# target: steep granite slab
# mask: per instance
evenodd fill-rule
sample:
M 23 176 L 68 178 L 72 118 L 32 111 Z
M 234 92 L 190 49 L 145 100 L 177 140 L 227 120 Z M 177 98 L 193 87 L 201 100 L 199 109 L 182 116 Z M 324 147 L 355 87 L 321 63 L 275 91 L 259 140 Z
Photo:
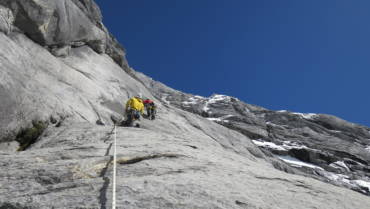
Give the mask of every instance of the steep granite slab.
M 117 204 L 119 208 L 253 208 L 366 208 L 370 203 L 369 198 L 356 192 L 297 175 L 292 175 L 276 170 L 262 158 L 257 158 L 247 150 L 256 149 L 247 137 L 194 115 L 171 108 L 162 108 L 162 114 L 157 123 L 144 120 L 142 129 L 132 128 L 117 128 L 117 151 Z M 79 208 L 83 207 L 94 208 L 111 208 L 112 192 L 112 149 L 113 131 L 112 127 L 95 126 L 88 123 L 74 123 L 59 127 L 49 127 L 40 140 L 27 151 L 15 154 L 2 152 L 2 165 L 8 169 L 1 169 L 0 192 L 1 206 L 5 204 L 28 208 Z
M 86 46 L 71 49 L 70 56 L 63 58 L 56 58 L 49 51 L 28 39 L 25 35 L 18 33 L 13 33 L 8 36 L 0 32 L 0 44 L 3 48 L 0 52 L 0 93 L 2 97 L 0 107 L 0 141 L 7 141 L 14 138 L 20 129 L 28 127 L 32 121 L 48 121 L 52 119 L 57 122 L 69 117 L 94 123 L 99 120 L 109 124 L 111 115 L 116 115 L 123 112 L 123 102 L 139 91 L 150 97 L 150 94 L 143 85 L 132 78 L 117 65 L 113 61 L 109 56 L 98 54 Z

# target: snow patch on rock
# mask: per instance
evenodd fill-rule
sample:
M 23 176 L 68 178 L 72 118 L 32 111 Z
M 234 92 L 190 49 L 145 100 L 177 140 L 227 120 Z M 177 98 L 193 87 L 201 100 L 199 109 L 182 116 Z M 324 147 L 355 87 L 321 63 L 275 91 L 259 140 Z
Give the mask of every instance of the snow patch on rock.
M 181 102 L 185 105 L 194 105 L 199 103 L 200 101 L 198 100 L 202 99 L 196 96 L 194 97 L 190 97 L 188 100 L 188 101 Z
M 370 152 L 370 146 L 367 146 L 365 149 Z
M 330 164 L 328 165 L 335 168 L 343 168 L 347 171 L 349 172 L 350 170 L 346 164 L 342 161 L 338 161 Z
M 209 112 L 210 108 L 209 109 L 209 104 L 212 104 L 220 102 L 229 102 L 231 101 L 231 97 L 230 96 L 215 94 L 214 94 L 210 97 L 209 97 L 204 106 L 203 109 L 204 112 Z
M 161 98 L 161 99 L 165 104 L 170 105 L 170 101 L 167 100 L 167 99 L 169 95 L 168 94 L 164 94 Z
M 278 125 L 268 121 L 267 123 L 266 121 L 266 125 L 277 126 L 278 126 Z
M 288 141 L 284 141 L 282 145 L 278 145 L 272 142 L 270 142 L 264 141 L 260 139 L 258 140 L 252 140 L 253 143 L 260 147 L 267 148 L 280 151 L 287 151 L 291 149 L 308 149 L 308 147 L 299 144 L 295 142 Z
M 298 144 L 297 142 L 285 141 L 284 141 L 282 146 L 287 149 L 289 150 L 290 149 L 307 149 L 309 148 L 303 145 Z
M 358 186 L 363 187 L 368 189 L 368 192 L 370 192 L 370 182 L 365 181 L 361 180 L 354 180 L 353 182 L 358 185 Z
M 333 181 L 340 183 L 351 184 L 352 184 L 347 175 L 340 174 L 336 174 L 331 172 L 325 172 L 324 177 L 325 177 L 330 180 Z
M 202 110 L 205 112 L 207 112 L 211 109 L 207 106 L 209 105 L 209 101 L 207 101 L 204 106 Z
M 297 115 L 305 119 L 314 119 L 317 115 L 318 114 L 312 113 L 303 113 L 295 112 L 291 112 L 291 114 Z M 280 110 L 276 112 L 280 113 L 290 113 L 289 111 L 285 110 Z
M 213 95 L 209 98 L 209 102 L 210 104 L 212 103 L 216 103 L 222 101 L 229 102 L 231 101 L 231 97 L 230 96 L 215 94 Z
M 285 151 L 287 150 L 284 147 L 271 142 L 263 141 L 253 140 L 251 141 L 259 147 L 267 148 L 276 150 Z
M 235 115 L 227 115 L 217 118 L 206 118 L 209 120 L 217 122 L 224 122 L 228 123 L 230 121 L 225 119 L 227 119 L 234 116 Z
M 222 120 L 219 118 L 207 118 L 208 120 L 218 122 L 230 122 L 227 120 Z
M 280 159 L 294 167 L 307 167 L 315 169 L 324 170 L 324 169 L 320 167 L 313 164 L 304 162 L 296 158 L 289 156 L 276 156 Z
M 310 113 L 302 113 L 294 112 L 293 114 L 301 116 L 302 118 L 309 119 L 314 119 L 317 115 L 318 114 Z

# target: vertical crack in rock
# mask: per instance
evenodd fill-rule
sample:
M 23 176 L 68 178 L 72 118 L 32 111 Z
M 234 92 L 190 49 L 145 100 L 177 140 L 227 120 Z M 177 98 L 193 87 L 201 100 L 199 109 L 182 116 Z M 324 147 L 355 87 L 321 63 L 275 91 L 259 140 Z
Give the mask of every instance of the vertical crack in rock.
M 113 127 L 109 133 L 107 133 L 105 140 L 104 138 L 104 143 L 108 141 L 111 137 L 113 135 L 114 129 L 115 128 L 113 125 Z M 105 155 L 106 157 L 108 155 L 110 147 L 107 149 L 107 151 Z M 109 145 L 112 146 L 112 143 Z
M 110 182 L 110 178 L 105 176 L 109 167 L 109 166 L 113 161 L 113 156 L 111 156 L 109 160 L 107 162 L 105 166 L 102 170 L 99 176 L 103 178 L 104 182 L 104 183 L 101 189 L 100 188 L 99 202 L 101 206 L 102 209 L 106 209 L 107 197 L 107 192 Z M 105 154 L 105 156 L 108 156 L 111 148 L 113 145 L 113 143 L 110 143 Z

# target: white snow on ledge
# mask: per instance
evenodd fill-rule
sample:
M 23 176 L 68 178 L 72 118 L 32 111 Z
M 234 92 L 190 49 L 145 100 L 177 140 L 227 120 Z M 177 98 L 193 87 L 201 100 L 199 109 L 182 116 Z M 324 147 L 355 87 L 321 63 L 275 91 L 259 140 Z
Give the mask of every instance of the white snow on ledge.
M 312 119 L 318 115 L 314 113 L 306 113 L 292 112 L 292 114 L 300 116 L 303 118 L 308 119 Z
M 370 182 L 365 181 L 361 180 L 354 180 L 353 182 L 359 186 L 362 187 L 367 188 L 370 192 Z
M 318 114 L 312 113 L 303 113 L 295 112 L 291 112 L 292 114 L 300 116 L 303 118 L 308 119 L 314 119 L 317 115 Z M 285 110 L 280 110 L 276 112 L 283 113 L 289 113 L 289 111 Z
M 310 163 L 304 162 L 298 159 L 288 155 L 275 155 L 276 157 L 294 167 L 300 168 L 304 167 L 322 171 L 322 175 L 329 180 L 342 184 L 354 186 L 364 188 L 370 192 L 370 182 L 362 180 L 351 180 L 348 175 L 338 174 L 327 171 L 321 167 Z M 296 149 L 305 148 L 309 148 L 305 146 L 297 144 L 298 143 L 288 141 L 284 141 L 282 145 L 278 145 L 272 142 L 263 141 L 261 139 L 257 140 L 252 140 L 253 143 L 260 147 L 282 151 L 286 151 L 293 148 L 298 148 Z M 348 172 L 349 170 L 348 166 L 342 161 L 338 161 L 329 165 L 335 167 L 340 167 L 346 169 Z M 366 148 L 370 148 L 370 145 L 369 147 Z
M 294 167 L 308 167 L 310 168 L 324 170 L 324 169 L 320 167 L 313 164 L 304 162 L 296 158 L 289 156 L 276 156 L 280 159 Z
M 167 100 L 167 99 L 169 95 L 170 94 L 164 94 L 161 99 L 165 104 L 170 105 L 170 101 Z
M 199 96 L 193 96 L 195 97 L 190 97 L 188 100 L 188 101 L 181 102 L 185 105 L 193 105 L 198 104 L 200 99 Z
M 349 172 L 350 170 L 346 164 L 342 161 L 337 161 L 328 165 L 335 168 L 343 168 L 347 171 Z
M 276 150 L 281 151 L 286 151 L 292 149 L 307 149 L 309 148 L 303 145 L 300 145 L 294 142 L 288 141 L 284 141 L 282 145 L 278 145 L 272 142 L 270 142 L 259 140 L 252 140 L 253 143 L 260 147 L 262 147 Z
M 210 109 L 208 106 L 209 102 L 207 101 L 204 106 L 203 109 L 204 112 L 208 112 Z
M 365 149 L 370 152 L 370 146 L 367 146 Z
M 206 118 L 211 121 L 221 122 L 223 121 L 219 118 Z
M 229 96 L 217 94 L 215 94 L 210 97 L 209 98 L 209 103 L 215 103 L 221 101 L 225 101 L 229 102 L 231 99 L 231 97 Z
M 225 115 L 227 116 L 223 116 L 218 118 L 207 118 L 208 120 L 213 121 L 219 122 L 223 122 L 230 123 L 228 122 L 230 121 L 225 119 L 235 116 L 233 115 Z
M 339 174 L 334 173 L 325 171 L 324 173 L 324 177 L 325 177 L 330 180 L 333 181 L 340 183 L 344 183 L 346 184 L 353 185 L 349 179 L 349 177 L 347 175 Z
M 260 147 L 270 148 L 271 149 L 283 151 L 285 151 L 287 150 L 283 147 L 279 145 L 275 145 L 277 144 L 271 142 L 263 141 L 252 140 L 253 143 Z
M 322 168 L 313 164 L 304 162 L 300 160 L 290 156 L 275 156 L 294 167 L 299 167 L 297 168 L 303 167 L 307 167 L 309 168 L 321 170 L 323 173 L 324 177 L 330 180 L 338 183 L 342 183 L 348 185 L 356 186 L 360 187 L 365 188 L 370 192 L 370 182 L 362 180 L 350 180 L 349 176 L 341 174 L 337 174 L 332 172 L 329 172 Z
M 310 113 L 294 113 L 292 114 L 298 115 L 306 119 L 314 119 L 317 115 L 318 114 Z
M 309 148 L 303 145 L 301 145 L 295 142 L 288 141 L 284 141 L 282 146 L 285 148 L 289 150 L 290 149 L 307 149 Z
M 210 104 L 211 104 L 223 101 L 228 102 L 232 101 L 230 96 L 215 94 L 213 94 L 213 95 L 209 97 L 204 106 L 203 109 L 204 112 L 207 112 L 211 109 L 207 106 Z

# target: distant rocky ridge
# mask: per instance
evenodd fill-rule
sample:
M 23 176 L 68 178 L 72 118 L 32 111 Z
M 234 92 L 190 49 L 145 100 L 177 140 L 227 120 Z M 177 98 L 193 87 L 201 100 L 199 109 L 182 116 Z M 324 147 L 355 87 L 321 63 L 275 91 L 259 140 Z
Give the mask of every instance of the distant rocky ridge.
M 111 117 L 122 117 L 124 103 L 130 97 L 140 92 L 146 97 L 153 98 L 158 106 L 158 118 L 154 121 L 142 120 L 142 129 L 117 127 L 118 146 L 117 195 L 118 208 L 213 208 L 295 208 L 352 208 L 367 209 L 370 204 L 369 191 L 369 128 L 347 122 L 333 116 L 318 114 L 304 114 L 285 111 L 273 111 L 243 102 L 235 98 L 223 95 L 214 95 L 208 98 L 184 93 L 170 88 L 130 68 L 124 56 L 125 52 L 104 27 L 100 10 L 92 0 L 0 0 L 0 208 L 109 208 L 112 203 L 112 142 L 114 135 Z
M 370 128 L 345 121 L 334 116 L 322 114 L 307 114 L 284 111 L 273 111 L 253 105 L 247 104 L 235 98 L 224 95 L 213 95 L 209 98 L 183 93 L 172 89 L 140 73 L 136 73 L 137 77 L 141 79 L 158 99 L 165 103 L 202 116 L 226 127 L 239 132 L 252 139 L 255 144 L 263 149 L 266 154 L 282 160 L 299 169 L 310 176 L 355 190 L 370 196 Z M 295 173 L 295 171 L 287 170 L 279 164 L 276 168 Z

